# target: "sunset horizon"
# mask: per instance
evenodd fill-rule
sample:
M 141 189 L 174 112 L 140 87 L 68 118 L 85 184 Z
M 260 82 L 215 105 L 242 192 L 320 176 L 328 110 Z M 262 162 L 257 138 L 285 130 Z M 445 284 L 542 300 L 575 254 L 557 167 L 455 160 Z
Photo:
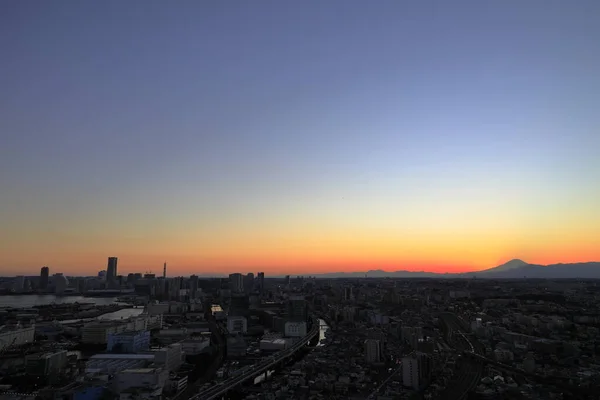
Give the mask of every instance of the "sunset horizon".
M 320 275 L 336 273 L 356 273 L 374 271 L 395 272 L 399 271 L 416 272 L 425 272 L 439 274 L 454 274 L 476 272 L 500 266 L 514 260 L 519 260 L 531 265 L 544 265 L 589 263 L 598 262 L 598 259 L 563 259 L 556 261 L 545 261 L 541 258 L 536 261 L 514 257 L 483 266 L 471 266 L 452 264 L 445 265 L 426 263 L 411 263 L 401 264 L 386 263 L 372 264 L 367 262 L 355 264 L 349 269 L 350 264 L 335 264 L 315 265 L 310 263 L 304 266 L 286 265 L 282 266 L 264 265 L 227 265 L 208 267 L 187 267 L 166 261 L 168 266 L 167 277 L 196 275 L 208 277 L 212 276 L 217 277 L 226 276 L 232 273 L 264 272 L 267 276 L 303 276 Z M 66 276 L 95 276 L 101 271 L 107 271 L 106 259 L 103 266 L 101 262 L 95 267 L 80 265 L 73 266 L 56 264 L 41 264 L 39 268 L 25 266 L 14 269 L 14 275 L 34 276 L 39 274 L 39 270 L 43 266 L 49 267 L 51 274 L 60 273 Z M 163 261 L 152 264 L 137 264 L 130 259 L 118 257 L 118 274 L 125 276 L 131 273 L 151 273 L 162 277 Z M 4 276 L 11 276 L 10 269 L 4 269 Z
M 600 122 L 599 25 L 589 7 L 531 2 L 517 4 L 391 2 L 369 5 L 357 1 L 260 5 L 188 2 L 173 6 L 158 2 L 150 8 L 135 2 L 55 2 L 28 5 L 13 1 L 0 16 L 0 43 L 5 67 L 0 75 L 0 256 L 0 275 L 36 274 L 47 264 L 53 273 L 92 275 L 106 267 L 106 257 L 118 256 L 120 273 L 158 271 L 166 259 L 170 275 L 264 270 L 266 274 L 308 274 L 376 269 L 452 272 L 487 269 L 517 257 L 536 265 L 600 260 Z

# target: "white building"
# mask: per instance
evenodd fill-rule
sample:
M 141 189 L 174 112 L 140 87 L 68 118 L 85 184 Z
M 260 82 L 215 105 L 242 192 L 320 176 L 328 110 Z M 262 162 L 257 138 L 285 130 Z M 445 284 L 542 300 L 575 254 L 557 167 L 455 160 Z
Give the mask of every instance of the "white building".
M 245 317 L 241 316 L 227 316 L 227 329 L 230 334 L 245 333 L 247 332 L 247 321 Z
M 371 363 L 377 363 L 381 361 L 381 344 L 379 340 L 371 339 L 366 339 L 365 342 L 365 358 L 366 362 Z
M 286 322 L 284 326 L 284 332 L 286 337 L 303 337 L 307 335 L 307 326 L 306 322 Z

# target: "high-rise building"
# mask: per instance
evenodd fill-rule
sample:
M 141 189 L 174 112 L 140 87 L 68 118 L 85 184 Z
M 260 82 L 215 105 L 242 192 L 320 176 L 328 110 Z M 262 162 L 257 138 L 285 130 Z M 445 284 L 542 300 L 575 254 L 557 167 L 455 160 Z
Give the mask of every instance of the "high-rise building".
M 419 389 L 425 385 L 429 378 L 432 367 L 431 363 L 431 359 L 427 354 L 419 352 L 415 352 L 407 356 L 402 358 L 402 368 L 403 386 L 410 387 L 414 389 Z
M 264 289 L 264 272 L 258 272 L 258 284 L 259 292 L 262 293 L 263 293 Z
M 117 266 L 118 258 L 116 257 L 109 257 L 108 260 L 107 271 L 106 276 L 107 282 L 111 283 L 115 283 L 116 282 L 117 272 Z
M 300 322 L 306 322 L 307 318 L 307 304 L 304 297 L 305 296 L 295 295 L 289 297 L 287 304 L 287 312 L 289 321 Z
M 165 260 L 163 267 L 163 278 L 166 278 L 167 270 L 167 264 Z
M 196 298 L 196 295 L 198 291 L 199 281 L 199 279 L 197 275 L 191 275 L 189 281 L 189 293 L 191 298 Z
M 244 292 L 248 294 L 252 292 L 254 287 L 254 274 L 252 273 L 248 273 L 244 278 Z
M 365 347 L 365 361 L 368 363 L 377 363 L 381 362 L 381 344 L 379 340 L 373 339 L 368 339 L 364 341 Z
M 48 288 L 49 278 L 49 267 L 45 266 L 41 268 L 40 277 L 40 289 L 45 290 Z
M 243 275 L 239 273 L 234 273 L 229 275 L 229 287 L 232 293 L 242 293 L 244 292 L 244 288 Z

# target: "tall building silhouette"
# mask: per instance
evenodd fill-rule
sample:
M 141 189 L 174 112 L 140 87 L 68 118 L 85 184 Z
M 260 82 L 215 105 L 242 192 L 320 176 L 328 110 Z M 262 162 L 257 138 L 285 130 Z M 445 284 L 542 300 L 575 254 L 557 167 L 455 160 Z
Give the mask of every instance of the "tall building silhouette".
M 262 293 L 263 293 L 264 289 L 264 272 L 258 272 L 258 282 L 259 292 Z
M 49 267 L 45 266 L 44 265 L 41 269 L 40 276 L 40 287 L 42 290 L 46 290 L 48 286 L 49 280 Z
M 165 260 L 163 267 L 163 278 L 166 278 L 167 270 L 167 264 Z
M 243 293 L 244 291 L 244 286 L 243 275 L 239 273 L 234 273 L 229 275 L 229 287 L 232 293 Z
M 117 272 L 117 266 L 118 258 L 116 257 L 109 257 L 108 260 L 107 270 L 106 277 L 107 282 L 113 284 L 116 282 Z
M 254 275 L 253 273 L 249 273 L 243 278 L 244 292 L 248 294 L 252 292 L 254 287 Z

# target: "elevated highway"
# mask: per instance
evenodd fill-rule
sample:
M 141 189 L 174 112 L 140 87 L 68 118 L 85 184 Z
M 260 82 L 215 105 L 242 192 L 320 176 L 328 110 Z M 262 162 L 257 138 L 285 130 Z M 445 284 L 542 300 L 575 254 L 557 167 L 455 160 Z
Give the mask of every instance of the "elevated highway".
M 311 329 L 305 336 L 288 349 L 280 351 L 271 356 L 261 363 L 254 365 L 238 374 L 227 379 L 208 389 L 188 398 L 190 400 L 210 400 L 217 399 L 224 395 L 229 391 L 247 381 L 267 372 L 273 369 L 279 364 L 287 360 L 300 350 L 307 345 L 308 342 L 318 337 L 320 327 L 318 318 L 313 317 Z
M 475 362 L 470 362 L 464 358 L 460 364 L 456 374 L 456 378 L 452 384 L 448 386 L 442 398 L 452 400 L 461 400 L 465 399 L 470 391 L 474 389 L 479 382 L 483 371 L 482 364 Z M 440 317 L 446 328 L 447 341 L 451 347 L 460 352 L 469 352 L 475 354 L 482 353 L 481 345 L 473 338 L 470 340 L 468 336 L 463 332 L 464 324 L 455 314 L 449 313 L 443 313 Z

